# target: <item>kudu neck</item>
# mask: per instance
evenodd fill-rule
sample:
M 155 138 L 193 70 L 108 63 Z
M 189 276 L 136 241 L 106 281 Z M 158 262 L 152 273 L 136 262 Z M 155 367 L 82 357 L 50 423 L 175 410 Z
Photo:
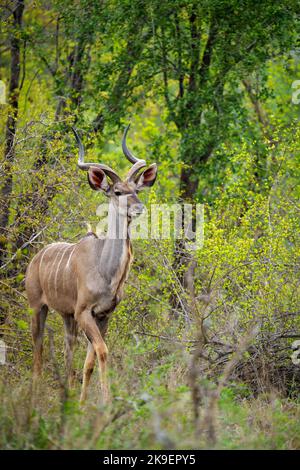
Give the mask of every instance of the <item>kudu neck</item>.
M 112 201 L 109 203 L 108 214 L 108 222 L 107 239 L 112 240 L 126 240 L 130 238 L 129 229 L 130 222 L 127 215 L 127 208 L 121 205 L 117 206 Z
M 101 252 L 100 261 L 100 266 L 105 268 L 104 273 L 107 280 L 110 280 L 110 286 L 113 290 L 117 288 L 120 275 L 122 278 L 123 273 L 126 268 L 130 250 L 129 231 L 129 224 L 127 218 L 127 213 L 120 213 L 111 201 L 109 205 L 108 214 L 108 229 L 103 248 Z

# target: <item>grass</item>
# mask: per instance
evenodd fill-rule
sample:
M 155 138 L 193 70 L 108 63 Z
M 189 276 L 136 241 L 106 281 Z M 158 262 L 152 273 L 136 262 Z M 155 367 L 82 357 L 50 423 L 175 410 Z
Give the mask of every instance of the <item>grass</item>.
M 99 393 L 96 372 L 93 378 L 87 402 L 81 409 L 78 403 L 80 380 L 67 398 L 62 400 L 62 388 L 54 377 L 51 361 L 46 359 L 44 374 L 34 397 L 32 392 L 30 367 L 24 366 L 21 376 L 16 376 L 8 365 L 2 367 L 4 373 L 0 382 L 0 448 L 5 449 L 163 449 L 171 448 L 180 449 L 206 448 L 229 449 L 300 449 L 300 402 L 278 397 L 276 393 L 254 397 L 244 384 L 233 383 L 224 388 L 218 403 L 216 421 L 216 440 L 214 444 L 209 442 L 203 419 L 208 399 L 204 396 L 200 409 L 200 426 L 195 426 L 192 402 L 187 373 L 188 355 L 183 355 L 181 351 L 149 339 L 142 339 L 136 344 L 127 345 L 126 355 L 120 348 L 113 349 L 110 364 L 110 380 L 113 399 L 111 404 L 104 408 L 99 405 Z M 76 359 L 76 367 L 79 371 L 84 355 L 84 348 L 80 346 Z M 62 361 L 62 355 L 59 349 L 56 355 L 59 366 Z M 206 390 L 214 388 L 212 383 Z

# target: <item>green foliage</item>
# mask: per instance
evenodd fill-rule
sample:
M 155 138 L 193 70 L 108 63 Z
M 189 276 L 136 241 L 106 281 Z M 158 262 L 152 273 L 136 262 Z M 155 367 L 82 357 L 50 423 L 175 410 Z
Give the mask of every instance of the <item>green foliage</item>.
M 39 0 L 26 5 L 21 33 L 21 76 L 14 155 L 8 169 L 13 177 L 10 195 L 1 196 L 0 205 L 9 204 L 9 221 L 0 234 L 0 244 L 6 247 L 0 277 L 0 335 L 7 345 L 7 365 L 1 365 L 0 396 L 0 447 L 8 449 L 111 448 L 236 448 L 299 449 L 299 367 L 291 362 L 292 342 L 300 336 L 299 303 L 299 105 L 291 104 L 292 83 L 299 78 L 299 57 L 294 41 L 299 27 L 295 13 L 298 2 L 214 0 L 150 1 Z M 113 401 L 106 409 L 100 407 L 95 373 L 86 408 L 80 410 L 78 400 L 86 343 L 81 335 L 74 363 L 78 372 L 75 388 L 64 395 L 63 372 L 63 330 L 60 316 L 50 313 L 47 323 L 54 332 L 54 358 L 46 333 L 44 377 L 34 399 L 30 383 L 32 358 L 30 330 L 32 311 L 28 307 L 24 289 L 25 271 L 35 252 L 48 243 L 60 240 L 76 242 L 86 233 L 88 222 L 95 231 L 98 221 L 96 208 L 105 198 L 89 189 L 84 175 L 76 169 L 77 151 L 70 126 L 75 124 L 82 132 L 88 161 L 102 161 L 123 174 L 129 169 L 120 149 L 121 129 L 131 120 L 129 146 L 137 156 L 159 164 L 159 179 L 149 194 L 141 197 L 149 208 L 151 203 L 202 202 L 205 210 L 204 246 L 195 251 L 194 295 L 192 302 L 181 277 L 185 271 L 174 268 L 178 257 L 173 240 L 134 240 L 135 258 L 123 299 L 111 319 L 107 340 L 110 353 L 110 378 Z M 9 84 L 10 38 L 16 32 L 9 14 L 0 24 L 4 42 L 0 46 L 0 79 Z M 0 152 L 5 155 L 6 124 L 13 112 L 9 104 L 0 106 Z M 232 360 L 233 367 L 222 386 L 222 379 Z M 211 427 L 215 433 L 214 443 L 208 440 Z M 249 346 L 240 347 L 249 336 Z M 203 330 L 207 338 L 203 345 Z

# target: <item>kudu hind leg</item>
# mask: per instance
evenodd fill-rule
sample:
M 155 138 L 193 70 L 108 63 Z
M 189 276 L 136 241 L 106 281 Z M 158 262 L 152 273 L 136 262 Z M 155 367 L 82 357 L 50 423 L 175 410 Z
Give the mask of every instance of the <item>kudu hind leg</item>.
M 97 323 L 92 315 L 90 310 L 85 310 L 75 317 L 79 319 L 78 320 L 79 324 L 85 333 L 92 345 L 98 360 L 100 377 L 100 383 L 102 394 L 103 402 L 108 402 L 109 394 L 107 378 L 107 362 L 108 350 L 98 327 Z M 86 394 L 86 386 L 83 390 L 83 394 Z M 90 352 L 89 360 L 92 356 L 92 353 Z
M 68 381 L 69 387 L 73 387 L 72 386 L 74 382 L 74 377 L 75 373 L 72 367 L 73 359 L 74 347 L 76 342 L 77 334 L 77 324 L 73 315 L 68 315 L 63 318 L 64 322 L 65 336 L 64 355 Z
M 34 314 L 32 318 L 31 326 L 33 345 L 33 372 L 35 378 L 40 375 L 42 368 L 43 341 L 45 325 L 46 320 L 48 311 L 47 305 L 44 305 L 39 308 L 35 309 Z

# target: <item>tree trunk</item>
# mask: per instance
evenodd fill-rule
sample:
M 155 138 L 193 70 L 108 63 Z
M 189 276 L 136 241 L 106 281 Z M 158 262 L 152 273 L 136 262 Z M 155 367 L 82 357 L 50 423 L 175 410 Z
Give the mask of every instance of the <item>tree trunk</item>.
M 179 302 L 178 295 L 172 293 L 170 301 L 173 311 L 183 314 L 186 321 L 190 320 L 189 316 L 195 314 L 195 291 L 194 280 L 197 264 L 192 252 L 186 248 L 187 239 L 183 238 L 175 242 L 173 267 L 177 281 L 181 284 L 184 293 L 186 297 Z M 195 194 L 197 191 L 199 183 L 199 169 L 205 165 L 213 149 L 212 145 L 207 145 L 206 149 L 197 156 L 197 148 L 191 154 L 190 149 L 186 152 L 183 151 L 182 160 L 187 166 L 183 167 L 180 176 L 180 196 L 183 202 L 192 204 L 195 200 Z M 194 217 L 192 220 L 192 228 L 194 232 L 196 228 L 196 221 Z M 178 319 L 179 314 L 175 315 Z
M 2 265 L 5 258 L 8 242 L 8 233 L 7 231 L 9 219 L 10 205 L 10 199 L 12 191 L 12 167 L 15 157 L 15 152 L 14 143 L 17 124 L 19 100 L 20 61 L 20 54 L 21 44 L 20 31 L 22 27 L 22 20 L 24 8 L 24 0 L 19 0 L 16 5 L 13 15 L 13 30 L 10 43 L 11 57 L 11 69 L 8 96 L 8 102 L 9 108 L 6 126 L 5 146 L 4 151 L 3 178 L 3 182 L 1 186 L 1 200 L 2 210 L 0 216 L 0 266 Z
M 5 145 L 4 150 L 3 175 L 3 182 L 1 186 L 1 205 L 2 207 L 0 215 L 0 265 L 1 267 L 6 257 L 9 236 L 8 232 L 8 228 L 10 208 L 10 200 L 12 192 L 13 177 L 12 172 L 12 166 L 15 156 L 14 142 L 15 138 L 18 114 L 19 96 L 20 64 L 20 50 L 21 46 L 20 31 L 22 27 L 22 21 L 24 6 L 24 0 L 19 0 L 13 13 L 13 30 L 10 41 L 11 61 L 10 80 L 8 94 L 8 103 L 9 107 L 6 125 Z M 0 306 L 0 324 L 5 323 L 6 315 L 4 308 Z

